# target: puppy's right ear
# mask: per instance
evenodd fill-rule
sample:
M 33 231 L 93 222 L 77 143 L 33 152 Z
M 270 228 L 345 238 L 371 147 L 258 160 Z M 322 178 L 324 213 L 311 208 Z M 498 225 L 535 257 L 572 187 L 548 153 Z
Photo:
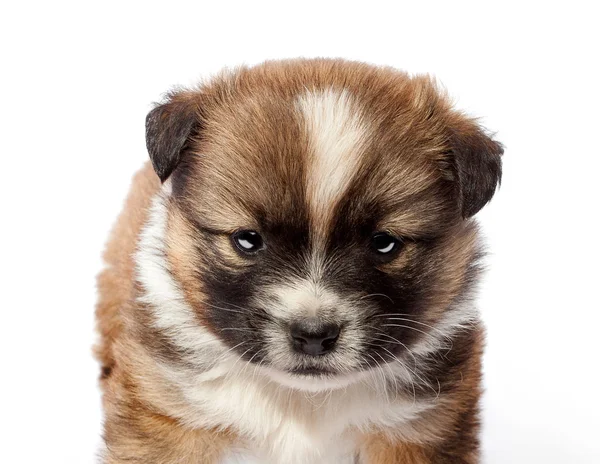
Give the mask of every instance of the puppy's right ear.
M 160 104 L 150 111 L 146 118 L 146 144 L 153 167 L 162 182 L 166 180 L 178 165 L 191 137 L 199 130 L 199 97 L 197 93 L 184 91 L 170 94 L 165 102 Z

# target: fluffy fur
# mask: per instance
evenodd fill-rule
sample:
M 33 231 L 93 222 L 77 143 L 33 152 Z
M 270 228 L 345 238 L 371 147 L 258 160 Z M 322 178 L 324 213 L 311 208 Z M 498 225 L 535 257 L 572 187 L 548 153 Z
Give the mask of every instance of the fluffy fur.
M 455 110 L 429 77 L 412 77 L 395 70 L 339 60 L 296 60 L 269 63 L 224 73 L 196 89 L 173 92 L 147 116 L 147 141 L 151 162 L 135 176 L 129 197 L 104 254 L 108 266 L 99 277 L 98 325 L 101 338 L 95 352 L 101 364 L 105 423 L 103 463 L 192 463 L 266 462 L 273 463 L 478 463 L 478 421 L 483 333 L 472 298 L 482 256 L 473 215 L 490 200 L 500 179 L 502 148 L 472 120 Z M 306 354 L 291 328 L 297 323 L 313 329 L 331 325 L 339 328 L 331 349 L 318 356 Z M 249 254 L 235 246 L 235 234 L 244 229 L 261 235 L 265 247 Z M 395 238 L 391 253 L 379 253 L 373 246 L 375 235 L 383 233 Z

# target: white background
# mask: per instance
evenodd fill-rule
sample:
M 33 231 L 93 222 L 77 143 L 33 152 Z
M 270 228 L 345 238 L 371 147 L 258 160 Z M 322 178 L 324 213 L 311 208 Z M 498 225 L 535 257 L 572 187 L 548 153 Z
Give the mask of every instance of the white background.
M 132 174 L 145 161 L 144 118 L 152 102 L 175 84 L 191 84 L 223 67 L 281 57 L 314 56 L 345 57 L 437 75 L 461 107 L 482 120 L 506 146 L 503 184 L 492 203 L 479 215 L 492 253 L 479 304 L 488 328 L 483 440 L 486 463 L 600 463 L 599 348 L 600 305 L 598 298 L 600 151 L 599 130 L 598 13 L 588 4 L 570 1 L 563 4 L 523 2 L 465 3 L 397 2 L 221 2 L 181 2 L 3 2 L 0 11 L 0 202 L 0 307 L 0 463 L 92 463 L 99 440 L 101 414 L 96 380 L 99 369 L 91 357 L 96 274 L 101 267 L 100 254 L 109 229 L 119 210 Z

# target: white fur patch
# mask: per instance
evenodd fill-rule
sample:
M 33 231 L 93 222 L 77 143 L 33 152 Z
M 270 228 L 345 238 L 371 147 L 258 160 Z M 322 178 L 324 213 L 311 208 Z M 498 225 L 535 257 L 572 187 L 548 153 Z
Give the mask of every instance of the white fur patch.
M 201 365 L 205 365 L 211 358 L 207 353 L 211 351 L 222 351 L 224 345 L 213 335 L 209 331 L 198 325 L 191 309 L 185 301 L 182 291 L 169 273 L 165 253 L 164 237 L 167 224 L 167 208 L 166 203 L 170 194 L 170 184 L 168 180 L 163 186 L 162 191 L 157 194 L 152 203 L 149 218 L 141 234 L 137 252 L 135 257 L 137 278 L 145 292 L 140 298 L 141 302 L 148 304 L 153 313 L 155 326 L 170 336 L 171 341 L 183 350 L 194 354 L 194 361 Z
M 420 330 L 426 333 L 415 346 L 411 348 L 412 353 L 417 356 L 423 356 L 438 351 L 449 350 L 452 346 L 452 338 L 461 330 L 469 328 L 480 322 L 479 312 L 473 303 L 462 303 L 447 310 L 433 328 L 416 326 Z M 399 324 L 405 324 L 405 322 L 400 321 Z
M 180 419 L 187 423 L 199 427 L 230 427 L 245 438 L 247 451 L 246 455 L 255 456 L 257 462 L 300 464 L 351 462 L 357 450 L 355 431 L 367 430 L 374 426 L 390 428 L 400 434 L 412 439 L 410 421 L 435 404 L 416 401 L 411 398 L 391 397 L 382 381 L 386 374 L 375 370 L 364 375 L 364 379 L 341 389 L 313 393 L 287 388 L 270 380 L 259 367 L 241 362 L 235 368 L 222 366 L 214 368 L 218 372 L 209 383 L 204 380 L 205 374 L 194 375 L 190 372 L 174 372 L 169 373 L 181 389 L 190 405 L 189 413 Z
M 357 169 L 362 152 L 362 146 L 370 132 L 361 115 L 360 109 L 347 90 L 339 91 L 330 89 L 323 91 L 310 91 L 298 97 L 297 104 L 304 118 L 309 139 L 310 149 L 309 173 L 307 179 L 307 188 L 308 200 L 313 214 L 319 223 L 327 224 L 334 205 L 348 187 Z
M 265 310 L 271 312 L 274 316 L 288 321 L 298 318 L 316 316 L 320 315 L 322 309 L 328 310 L 339 306 L 344 303 L 339 296 L 335 293 L 325 288 L 315 279 L 312 276 L 306 279 L 299 279 L 295 281 L 265 289 L 264 292 L 270 296 L 275 297 L 277 304 L 271 303 L 265 306 Z

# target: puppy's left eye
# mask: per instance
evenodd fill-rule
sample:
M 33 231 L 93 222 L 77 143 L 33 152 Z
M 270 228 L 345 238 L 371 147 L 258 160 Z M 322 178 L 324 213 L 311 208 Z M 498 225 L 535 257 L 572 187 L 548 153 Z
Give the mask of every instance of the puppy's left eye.
M 265 247 L 262 238 L 258 232 L 250 230 L 241 230 L 236 232 L 232 236 L 232 240 L 237 248 L 241 251 L 247 254 L 253 254 Z
M 385 232 L 377 232 L 372 236 L 371 241 L 371 248 L 377 253 L 383 255 L 388 255 L 398 250 L 401 245 L 401 241 L 395 237 Z

